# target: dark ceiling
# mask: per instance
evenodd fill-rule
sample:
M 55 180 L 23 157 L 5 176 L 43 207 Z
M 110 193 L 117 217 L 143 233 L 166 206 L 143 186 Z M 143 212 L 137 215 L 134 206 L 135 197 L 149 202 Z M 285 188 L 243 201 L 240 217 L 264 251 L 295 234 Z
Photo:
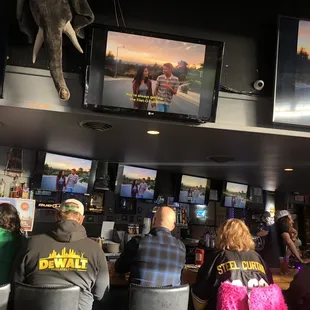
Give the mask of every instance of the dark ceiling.
M 0 129 L 0 145 L 14 146 L 34 150 L 42 150 L 103 160 L 157 168 L 212 178 L 228 180 L 247 183 L 271 190 L 308 191 L 308 176 L 310 172 L 310 162 L 307 150 L 310 149 L 310 139 L 280 135 L 265 134 L 205 128 L 195 128 L 182 125 L 146 122 L 133 119 L 121 119 L 99 115 L 50 112 L 37 110 L 3 107 L 3 105 L 0 109 L 0 122 L 4 124 Z M 105 132 L 96 132 L 79 126 L 79 122 L 88 120 L 105 122 L 112 125 L 112 129 Z M 234 161 L 222 164 L 210 161 L 209 156 L 223 155 L 233 157 Z M 160 131 L 160 136 L 150 136 L 146 132 L 151 129 L 156 129 Z M 295 170 L 291 173 L 285 173 L 283 169 L 292 166 Z
M 4 124 L 0 129 L 0 145 L 14 146 L 27 149 L 42 150 L 97 159 L 163 169 L 212 178 L 248 183 L 271 190 L 277 189 L 291 191 L 309 192 L 307 177 L 310 173 L 310 161 L 307 151 L 310 146 L 310 139 L 276 135 L 202 128 L 193 128 L 174 124 L 152 123 L 130 119 L 124 119 L 87 114 L 72 114 L 13 108 L 0 106 L 0 122 Z M 235 33 L 257 38 L 265 44 L 273 46 L 278 13 L 291 16 L 310 17 L 310 4 L 293 1 L 272 2 L 268 1 L 252 2 L 245 5 L 234 1 L 228 5 L 221 3 L 210 4 L 204 1 L 188 1 L 183 4 L 179 1 L 159 1 L 153 2 L 120 0 L 127 24 L 130 28 L 130 21 L 138 19 L 147 22 L 179 25 Z M 99 22 L 115 23 L 113 0 L 89 0 Z M 14 1 L 6 0 L 11 7 L 5 16 L 11 24 L 11 40 L 23 44 L 25 39 L 20 34 L 15 21 Z M 86 120 L 105 121 L 113 126 L 109 132 L 95 132 L 80 127 L 79 122 Z M 234 161 L 223 164 L 212 162 L 208 158 L 215 155 L 233 156 Z M 150 129 L 157 129 L 162 133 L 158 136 L 150 136 L 145 132 Z M 282 170 L 288 166 L 296 169 L 291 173 L 286 173 Z M 266 60 L 268 66 L 271 58 Z

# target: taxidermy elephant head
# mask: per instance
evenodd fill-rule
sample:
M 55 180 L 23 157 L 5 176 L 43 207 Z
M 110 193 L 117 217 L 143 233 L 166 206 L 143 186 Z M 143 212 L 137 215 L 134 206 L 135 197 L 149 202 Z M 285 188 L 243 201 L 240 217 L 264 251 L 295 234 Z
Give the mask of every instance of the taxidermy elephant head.
M 21 31 L 28 36 L 29 43 L 33 43 L 35 35 L 36 35 L 33 51 L 33 62 L 35 62 L 39 51 L 44 41 L 48 52 L 50 72 L 59 95 L 60 99 L 65 101 L 70 98 L 70 93 L 64 79 L 62 68 L 62 34 L 64 33 L 69 37 L 73 44 L 79 52 L 84 53 L 78 41 L 77 36 L 84 39 L 84 27 L 90 24 L 94 21 L 94 16 L 86 0 L 17 0 L 17 17 Z

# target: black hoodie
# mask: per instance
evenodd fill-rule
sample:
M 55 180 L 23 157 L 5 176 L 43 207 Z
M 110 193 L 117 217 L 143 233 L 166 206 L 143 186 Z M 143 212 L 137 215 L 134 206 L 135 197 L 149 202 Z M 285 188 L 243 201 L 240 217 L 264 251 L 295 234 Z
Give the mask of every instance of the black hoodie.
M 37 286 L 47 285 L 52 286 L 75 285 L 81 288 L 79 310 L 92 310 L 93 300 L 101 300 L 108 289 L 109 283 L 109 274 L 106 259 L 104 254 L 97 243 L 88 238 L 84 227 L 75 221 L 68 220 L 66 221 L 58 222 L 50 233 L 30 237 L 27 247 L 21 255 L 15 275 L 15 281 Z

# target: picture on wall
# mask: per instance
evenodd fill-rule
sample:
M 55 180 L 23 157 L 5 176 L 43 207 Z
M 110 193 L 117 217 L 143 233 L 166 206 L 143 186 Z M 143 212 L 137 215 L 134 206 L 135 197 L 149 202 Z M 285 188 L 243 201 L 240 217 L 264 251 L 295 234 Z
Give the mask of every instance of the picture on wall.
M 179 197 L 179 202 L 184 203 L 204 204 L 205 202 L 205 197 L 207 188 L 207 184 L 208 180 L 204 178 L 196 177 L 185 175 L 183 175 L 181 181 L 181 185 Z
M 87 192 L 91 168 L 92 162 L 91 160 L 80 159 L 66 156 L 47 153 L 45 158 L 44 171 L 42 178 L 41 189 L 53 191 L 75 193 L 85 194 Z
M 127 166 L 120 166 L 119 169 L 123 169 L 122 171 L 120 183 L 121 183 L 120 194 L 121 197 L 145 199 L 149 199 L 149 200 L 153 199 L 157 172 L 156 170 L 135 167 Z
M 238 208 L 245 208 L 247 200 L 247 195 L 248 185 L 241 184 L 235 183 L 227 182 L 226 189 L 224 193 L 224 205 L 225 207 Z

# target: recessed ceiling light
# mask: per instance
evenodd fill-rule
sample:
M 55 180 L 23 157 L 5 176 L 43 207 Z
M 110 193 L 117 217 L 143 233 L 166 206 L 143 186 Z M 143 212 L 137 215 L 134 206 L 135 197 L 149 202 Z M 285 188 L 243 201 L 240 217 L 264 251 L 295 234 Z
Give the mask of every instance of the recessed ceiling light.
M 147 131 L 148 134 L 153 135 L 158 135 L 161 133 L 158 131 L 154 130 L 151 130 Z
M 295 169 L 291 168 L 285 168 L 284 171 L 289 172 L 293 171 Z

